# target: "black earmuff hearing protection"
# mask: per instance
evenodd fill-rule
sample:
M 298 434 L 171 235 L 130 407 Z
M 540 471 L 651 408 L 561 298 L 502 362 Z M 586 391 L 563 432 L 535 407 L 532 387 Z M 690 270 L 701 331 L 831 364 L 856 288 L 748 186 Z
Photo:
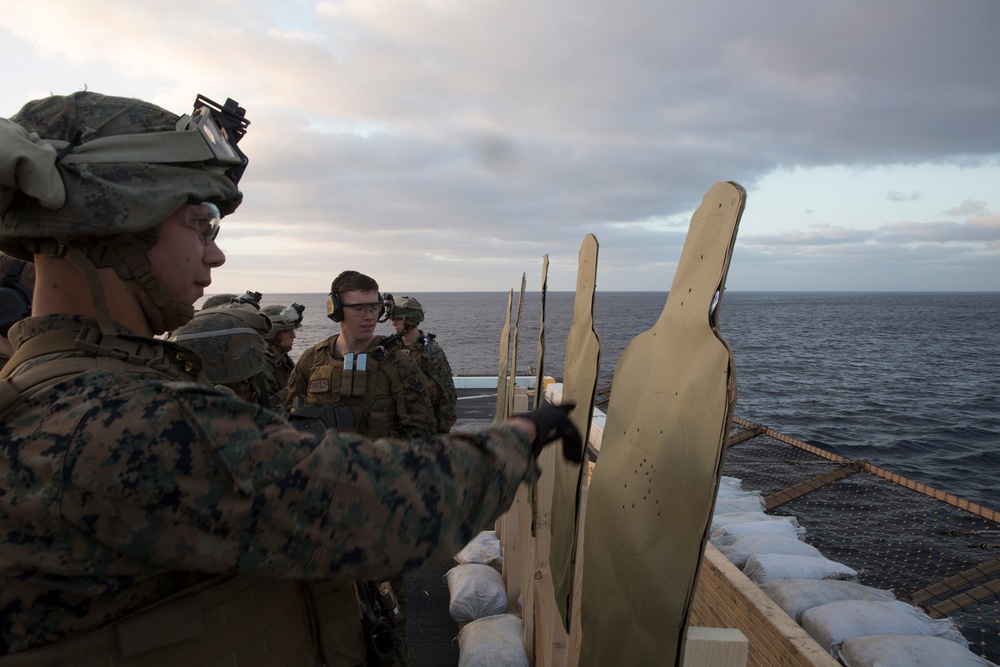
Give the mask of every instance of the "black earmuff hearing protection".
M 26 287 L 19 282 L 25 264 L 24 260 L 16 260 L 9 268 L 7 273 L 0 281 L 0 335 L 6 337 L 11 326 L 31 314 L 32 295 Z
M 336 292 L 331 292 L 327 300 L 327 315 L 332 321 L 340 323 L 343 319 L 343 307 L 338 295 Z

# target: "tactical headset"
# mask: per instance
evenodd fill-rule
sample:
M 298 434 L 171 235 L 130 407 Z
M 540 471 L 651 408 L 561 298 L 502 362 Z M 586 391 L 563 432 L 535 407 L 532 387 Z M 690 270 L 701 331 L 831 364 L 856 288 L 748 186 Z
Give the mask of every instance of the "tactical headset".
M 20 259 L 11 264 L 6 275 L 0 281 L 0 335 L 6 337 L 11 326 L 31 314 L 32 295 L 26 287 L 19 282 L 25 263 Z
M 332 290 L 327 300 L 327 314 L 328 318 L 335 322 L 341 322 L 344 318 L 344 314 L 343 305 L 340 299 L 339 295 L 340 285 L 347 279 L 359 273 L 355 271 L 344 271 L 334 282 L 332 286 Z M 381 321 L 386 309 L 385 302 L 381 293 L 379 291 L 378 296 L 379 309 L 378 318 Z

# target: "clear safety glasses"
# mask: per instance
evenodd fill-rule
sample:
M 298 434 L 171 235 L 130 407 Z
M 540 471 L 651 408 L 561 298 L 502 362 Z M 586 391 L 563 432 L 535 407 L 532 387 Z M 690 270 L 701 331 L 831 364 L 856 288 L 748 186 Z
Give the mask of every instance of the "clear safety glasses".
M 185 211 L 185 225 L 197 231 L 201 234 L 206 245 L 212 243 L 218 235 L 220 227 L 221 215 L 217 206 L 210 202 L 197 202 L 190 202 Z
M 370 314 L 379 313 L 381 305 L 379 302 L 367 302 L 365 303 L 342 304 L 342 307 L 346 310 L 350 310 L 360 314 Z

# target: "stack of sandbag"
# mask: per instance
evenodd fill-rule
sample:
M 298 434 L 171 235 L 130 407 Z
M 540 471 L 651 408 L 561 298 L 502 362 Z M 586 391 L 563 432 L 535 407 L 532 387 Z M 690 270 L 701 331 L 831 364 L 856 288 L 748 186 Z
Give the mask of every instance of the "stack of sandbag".
M 896 600 L 893 592 L 862 585 L 856 581 L 858 572 L 845 565 L 826 558 L 817 550 L 803 541 L 804 531 L 793 517 L 770 516 L 763 512 L 764 500 L 759 497 L 760 511 L 755 510 L 758 501 L 753 492 L 742 491 L 740 480 L 723 476 L 710 536 L 712 543 L 752 581 L 822 646 L 847 667 L 879 667 L 984 666 L 992 664 L 973 653 L 956 625 L 949 619 L 935 620 L 913 605 Z
M 524 631 L 520 617 L 506 613 L 508 606 L 505 585 L 500 572 L 502 568 L 502 549 L 494 531 L 484 531 L 471 541 L 455 558 L 458 564 L 445 574 L 450 596 L 449 613 L 460 627 L 459 639 L 460 667 L 528 667 L 528 660 L 523 641 Z
M 801 539 L 804 532 L 793 517 L 780 517 L 768 515 L 764 512 L 765 503 L 762 495 L 755 491 L 744 491 L 741 487 L 741 481 L 735 478 L 722 476 L 713 519 L 710 540 L 730 562 L 743 570 L 751 557 L 763 554 L 781 554 L 814 557 L 822 557 L 819 551 Z
M 894 640 L 871 640 L 853 643 L 847 648 L 851 665 L 883 664 L 871 661 L 873 653 L 885 654 L 893 645 L 904 646 L 919 637 L 938 638 L 955 645 L 949 646 L 936 642 L 942 652 L 952 655 L 969 653 L 969 659 L 977 657 L 969 651 L 967 642 L 951 619 L 932 619 L 926 613 L 914 606 L 902 601 L 840 600 L 808 609 L 801 613 L 801 625 L 815 640 L 835 657 L 840 658 L 848 641 L 879 636 L 895 636 Z M 905 649 L 893 664 L 903 664 L 903 659 L 910 660 L 913 649 Z M 962 662 L 939 661 L 922 663 L 951 666 Z M 921 639 L 920 644 L 929 644 Z

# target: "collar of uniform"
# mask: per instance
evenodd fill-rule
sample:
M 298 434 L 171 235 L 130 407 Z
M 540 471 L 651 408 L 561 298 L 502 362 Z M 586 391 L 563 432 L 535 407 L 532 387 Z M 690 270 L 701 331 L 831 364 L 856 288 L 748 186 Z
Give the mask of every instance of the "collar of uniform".
M 136 336 L 123 327 L 114 324 L 117 340 L 126 347 L 153 351 L 153 355 L 146 351 L 139 357 L 129 358 L 130 362 L 163 371 L 169 368 L 175 368 L 190 379 L 200 380 L 203 363 L 197 354 L 181 346 L 158 339 Z M 86 329 L 102 338 L 97 320 L 86 316 L 65 314 L 51 314 L 24 319 L 12 326 L 9 332 L 10 341 L 16 350 L 30 340 L 44 334 L 63 331 L 82 332 Z M 82 351 L 94 352 L 83 346 Z M 122 359 L 122 354 L 111 355 Z M 107 340 L 116 340 L 114 336 Z
M 40 316 L 26 318 L 14 324 L 9 330 L 9 338 L 15 349 L 28 340 L 38 335 L 54 331 L 67 330 L 78 330 L 85 326 L 100 328 L 96 319 L 80 315 L 60 314 L 49 314 Z M 127 334 L 127 330 L 115 324 L 116 333 Z

